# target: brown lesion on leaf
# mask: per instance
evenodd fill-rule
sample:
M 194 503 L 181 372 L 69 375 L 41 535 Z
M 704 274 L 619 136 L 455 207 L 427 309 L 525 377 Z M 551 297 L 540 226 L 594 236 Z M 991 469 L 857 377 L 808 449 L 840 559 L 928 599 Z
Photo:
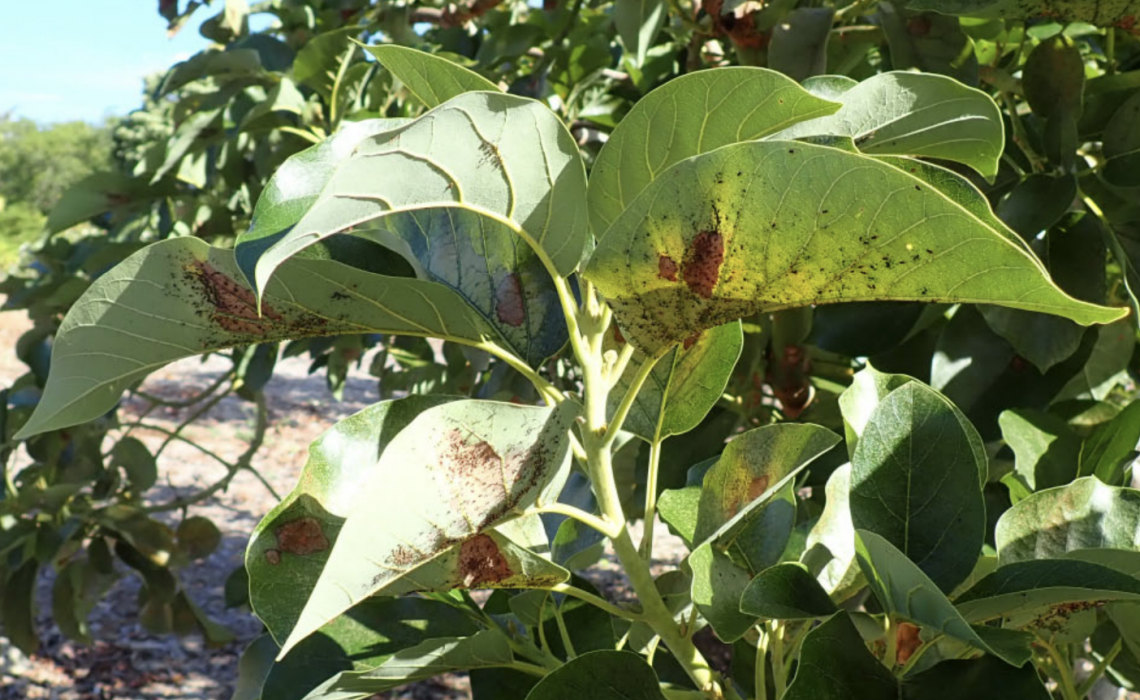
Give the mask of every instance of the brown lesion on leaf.
M 275 566 L 280 563 L 281 558 L 279 550 L 274 549 L 268 549 L 264 554 L 266 561 L 271 565 Z
M 217 325 L 228 332 L 259 336 L 267 334 L 270 329 L 269 321 L 282 321 L 282 316 L 268 304 L 262 304 L 262 312 L 259 316 L 255 294 L 251 290 L 204 261 L 195 261 L 186 268 L 188 278 L 197 285 L 209 306 L 206 311 Z
M 459 558 L 459 574 L 464 586 L 470 588 L 499 583 L 511 577 L 513 573 L 508 562 L 492 538 L 484 534 L 479 534 L 460 545 Z
M 921 628 L 908 622 L 900 622 L 896 629 L 896 663 L 900 666 L 905 665 L 907 662 L 920 647 L 923 643 L 920 636 Z
M 719 279 L 720 271 L 724 261 L 724 240 L 722 235 L 715 231 L 702 231 L 694 239 L 685 254 L 682 275 L 685 282 L 693 293 L 705 299 L 711 298 L 715 287 Z
M 311 517 L 302 517 L 279 526 L 274 531 L 279 550 L 293 554 L 303 556 L 327 550 L 330 545 L 319 521 Z
M 703 334 L 703 331 L 699 331 L 690 336 L 683 341 L 683 349 L 688 350 L 695 345 L 699 341 Z
M 678 267 L 677 263 L 668 255 L 662 254 L 659 255 L 658 276 L 663 279 L 673 282 L 678 281 L 677 277 Z
M 509 273 L 498 282 L 495 292 L 495 305 L 496 315 L 499 321 L 508 325 L 516 327 L 522 326 L 526 319 L 526 314 L 521 283 L 518 273 Z

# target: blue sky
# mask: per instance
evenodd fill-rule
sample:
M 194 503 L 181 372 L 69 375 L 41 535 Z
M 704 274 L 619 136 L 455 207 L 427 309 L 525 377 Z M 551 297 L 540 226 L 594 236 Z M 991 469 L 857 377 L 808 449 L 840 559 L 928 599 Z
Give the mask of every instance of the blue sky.
M 0 0 L 0 114 L 12 110 L 16 115 L 46 123 L 73 120 L 100 122 L 105 116 L 123 114 L 140 105 L 143 75 L 163 70 L 209 45 L 198 33 L 198 24 L 220 11 L 223 3 L 215 0 L 214 7 L 202 7 L 173 39 L 166 36 L 166 21 L 157 14 L 157 0 Z

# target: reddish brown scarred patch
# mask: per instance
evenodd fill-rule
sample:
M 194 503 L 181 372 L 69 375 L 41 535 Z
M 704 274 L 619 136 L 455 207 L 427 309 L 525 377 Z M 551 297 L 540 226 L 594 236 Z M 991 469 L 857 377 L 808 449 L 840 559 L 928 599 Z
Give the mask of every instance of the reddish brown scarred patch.
M 274 549 L 270 549 L 265 552 L 265 558 L 267 562 L 271 565 L 275 565 L 279 564 L 281 559 L 279 551 Z
M 1140 33 L 1137 29 L 1137 16 L 1129 15 L 1123 17 L 1119 20 L 1117 22 L 1115 26 L 1134 35 Z
M 677 275 L 678 267 L 675 261 L 667 255 L 661 254 L 659 257 L 659 269 L 658 276 L 672 282 L 677 282 Z
M 304 556 L 329 549 L 330 543 L 324 534 L 320 523 L 313 517 L 303 517 L 284 524 L 276 528 L 274 532 L 280 549 L 289 553 Z
M 279 321 L 283 318 L 268 304 L 262 304 L 262 313 L 259 317 L 255 294 L 249 289 L 203 261 L 196 261 L 189 266 L 188 271 L 201 290 L 207 302 L 212 309 L 209 313 L 213 321 L 224 330 L 234 333 L 257 335 L 264 335 L 269 331 L 265 320 Z
M 713 290 L 718 281 L 721 267 L 724 261 L 724 238 L 717 232 L 703 231 L 696 236 L 686 253 L 682 275 L 685 282 L 693 293 L 707 299 L 712 297 Z
M 498 583 L 510 577 L 513 573 L 507 561 L 496 544 L 489 536 L 480 534 L 461 544 L 459 556 L 459 571 L 464 585 L 469 588 Z
M 395 566 L 403 568 L 407 568 L 421 559 L 421 556 L 413 549 L 404 545 L 398 545 L 389 557 L 389 561 Z
M 752 479 L 749 485 L 748 496 L 748 501 L 750 502 L 761 496 L 768 488 L 769 482 L 769 475 L 763 475 Z
M 510 273 L 501 279 L 497 285 L 495 294 L 496 306 L 496 315 L 501 322 L 516 327 L 522 326 L 526 319 L 525 309 L 520 279 L 517 273 Z
M 614 339 L 619 345 L 623 345 L 627 342 L 619 327 L 615 324 L 613 327 L 613 333 Z
M 702 332 L 698 332 L 686 338 L 683 342 L 683 349 L 688 350 L 699 341 L 702 335 Z
M 458 483 L 464 483 L 465 479 L 470 479 L 487 471 L 489 465 L 498 465 L 502 458 L 489 443 L 483 440 L 467 441 L 463 433 L 458 430 L 451 430 L 448 436 L 448 448 L 445 456 L 446 460 L 444 465 L 451 473 Z
M 923 643 L 920 637 L 921 629 L 917 626 L 906 622 L 902 622 L 898 625 L 896 634 L 897 646 L 896 660 L 898 665 L 905 665 L 914 653 Z

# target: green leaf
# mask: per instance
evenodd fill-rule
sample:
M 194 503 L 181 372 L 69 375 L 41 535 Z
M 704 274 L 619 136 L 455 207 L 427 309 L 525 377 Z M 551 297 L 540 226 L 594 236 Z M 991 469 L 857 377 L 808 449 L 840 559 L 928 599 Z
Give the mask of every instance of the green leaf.
M 306 700 L 358 700 L 415 681 L 452 671 L 511 665 L 513 658 L 509 641 L 504 633 L 496 629 L 482 631 L 470 637 L 448 637 L 429 639 L 411 648 L 396 652 L 377 667 L 366 671 L 346 671 L 323 683 L 306 696 Z
M 252 265 L 267 246 L 271 245 L 298 223 L 316 202 L 341 163 L 351 155 L 360 144 L 370 137 L 392 131 L 409 123 L 409 119 L 371 119 L 358 122 L 346 122 L 329 138 L 286 159 L 269 180 L 257 201 L 250 228 L 239 237 L 236 254 L 244 265 Z
M 527 244 L 542 248 L 563 276 L 577 268 L 589 234 L 584 206 L 586 187 L 584 168 L 575 141 L 558 118 L 539 102 L 501 93 L 477 92 L 462 94 L 404 126 L 369 136 L 335 160 L 331 174 L 323 163 L 316 173 L 324 183 L 318 197 L 309 203 L 290 231 L 257 224 L 238 240 L 236 255 L 244 273 L 260 293 L 278 266 L 302 250 L 331 235 L 368 224 L 395 213 L 443 207 L 459 207 L 497 219 L 529 239 Z M 313 185 L 298 185 L 308 195 Z
M 273 666 L 278 647 L 269 634 L 263 634 L 252 641 L 241 654 L 238 665 L 238 675 L 231 700 L 261 700 L 263 685 Z
M 338 422 L 310 444 L 308 457 L 294 489 L 260 521 L 252 533 L 246 554 L 245 565 L 249 573 L 251 607 L 276 640 L 283 640 L 288 636 L 318 579 L 359 488 L 367 479 L 392 439 L 425 410 L 456 400 L 451 397 L 413 395 L 400 400 L 380 402 Z
M 1064 623 L 1066 615 L 1057 613 L 1069 613 L 1098 606 L 1109 601 L 1140 601 L 1140 582 L 1133 577 L 1098 564 L 1058 559 L 1016 562 L 999 568 L 958 597 L 955 604 L 960 614 L 971 624 L 1001 619 L 1003 627 L 1016 629 L 1031 628 L 1044 621 L 1051 626 Z
M 54 621 L 64 635 L 70 639 L 87 644 L 93 643 L 87 620 L 88 616 L 95 606 L 116 580 L 116 575 L 99 572 L 88 560 L 72 560 L 58 572 L 52 587 L 52 612 Z
M 69 187 L 51 209 L 46 226 L 48 233 L 58 233 L 108 211 L 143 207 L 156 199 L 173 194 L 172 188 L 167 184 L 154 186 L 148 184 L 145 179 L 132 177 L 118 172 L 100 172 L 85 178 Z
M 627 651 L 600 650 L 584 654 L 546 675 L 526 696 L 526 700 L 634 700 L 664 700 L 665 696 L 661 692 L 656 674 L 641 656 Z
M 657 34 L 660 30 L 668 14 L 666 3 L 662 0 L 616 0 L 613 12 L 615 26 L 627 54 L 636 68 L 642 68 L 645 62 L 647 52 Z
M 676 347 L 658 361 L 648 379 L 642 386 L 622 428 L 649 442 L 661 441 L 670 436 L 684 434 L 696 427 L 721 397 L 743 348 L 743 334 L 739 323 L 732 323 L 709 330 L 683 347 Z M 645 356 L 637 352 L 611 392 L 609 409 L 611 414 L 628 391 L 641 363 L 647 360 Z
M 1056 113 L 1067 114 L 1074 118 L 1079 117 L 1083 107 L 1083 97 L 1085 81 L 1085 66 L 1080 50 L 1072 39 L 1062 33 L 1040 42 L 1030 53 L 1023 68 L 1022 84 L 1027 102 L 1036 114 L 1048 118 Z
M 772 69 L 780 72 L 799 82 L 827 71 L 827 48 L 835 13 L 833 8 L 801 7 L 785 14 L 772 30 L 771 40 L 768 49 L 768 64 Z
M 322 32 L 305 42 L 298 52 L 293 63 L 292 72 L 293 80 L 299 85 L 310 87 L 327 102 L 329 102 L 341 76 L 351 61 L 356 50 L 353 38 L 361 34 L 362 28 L 356 24 L 328 31 Z
M 401 334 L 442 337 L 475 344 L 495 333 L 463 298 L 439 283 L 370 274 L 330 260 L 292 259 L 266 290 L 259 317 L 253 294 L 244 287 L 230 250 L 212 248 L 196 238 L 170 239 L 144 248 L 98 279 L 71 308 L 55 340 L 51 370 L 45 392 L 31 419 L 20 431 L 21 438 L 94 419 L 113 407 L 124 390 L 154 370 L 179 359 L 230 347 L 302 337 L 368 333 Z
M 893 391 L 915 380 L 907 375 L 882 373 L 868 363 L 864 369 L 856 373 L 851 385 L 839 396 L 839 403 L 844 421 L 846 440 L 849 455 L 853 455 L 858 444 L 872 416 L 882 401 Z
M 1140 150 L 1140 93 L 1136 93 L 1120 107 L 1106 126 L 1103 139 L 1104 155 L 1107 159 L 1104 168 L 1104 176 L 1107 181 L 1119 187 L 1133 187 L 1140 186 Z
M 898 680 L 867 648 L 863 639 L 847 612 L 840 611 L 808 633 L 802 645 L 798 667 L 794 680 L 783 696 L 783 700 L 899 700 Z
M 825 618 L 837 612 L 837 608 L 821 585 L 802 565 L 794 563 L 784 563 L 769 568 L 757 575 L 746 588 L 740 601 L 740 611 L 762 618 L 785 620 Z
M 533 367 L 540 367 L 566 344 L 569 337 L 560 302 L 553 282 L 535 252 L 507 226 L 496 220 L 460 208 L 441 208 L 393 215 L 384 220 L 388 231 L 374 236 L 382 243 L 406 248 L 418 266 L 417 276 L 449 287 L 465 299 L 497 333 L 505 346 Z
M 158 97 L 165 96 L 191 82 L 207 77 L 212 77 L 223 83 L 230 80 L 269 76 L 262 64 L 259 52 L 253 49 L 232 48 L 224 51 L 211 49 L 197 53 L 187 60 L 175 64 L 166 74 L 157 92 Z
M 1064 486 L 1037 492 L 1020 501 L 1002 515 L 996 527 L 995 540 L 1001 566 L 1021 561 L 1058 558 L 1066 552 L 1081 549 L 1104 548 L 1140 551 L 1140 490 L 1108 486 L 1095 477 L 1084 477 Z
M 1099 327 L 1097 340 L 1090 357 L 1077 374 L 1064 386 L 1054 400 L 1090 398 L 1102 402 L 1122 380 L 1136 343 L 1136 338 L 1129 320 L 1125 319 L 1114 323 Z
M 851 517 L 849 499 L 852 467 L 849 463 L 835 470 L 828 479 L 825 489 L 826 500 L 824 510 L 810 531 L 806 542 L 804 560 L 811 560 L 819 548 L 824 548 L 826 556 L 817 576 L 821 585 L 838 601 L 844 600 L 861 588 L 859 581 L 861 575 L 855 557 L 854 527 Z
M 772 137 L 785 140 L 819 135 L 850 136 L 861 152 L 870 155 L 904 155 L 955 161 L 971 167 L 989 180 L 996 176 L 999 160 L 1004 147 L 1004 135 L 1000 111 L 992 99 L 985 93 L 945 76 L 904 72 L 889 72 L 869 78 L 841 95 L 842 108 L 832 115 L 797 124 Z
M 190 559 L 200 559 L 204 558 L 216 550 L 222 539 L 222 534 L 215 524 L 208 518 L 201 516 L 191 516 L 182 520 L 176 531 L 179 546 L 184 550 Z
M 35 619 L 36 611 L 35 596 L 36 582 L 40 567 L 36 559 L 30 558 L 17 567 L 3 572 L 7 578 L 2 584 L 3 595 L 0 599 L 0 620 L 5 637 L 21 651 L 28 655 L 37 653 L 40 641 L 36 630 Z
M 1003 438 L 1015 454 L 1015 470 L 1032 491 L 1041 490 L 1069 483 L 1077 474 L 1082 441 L 1064 420 L 1052 414 L 1029 409 L 1005 410 L 999 418 Z
M 789 484 L 804 468 L 839 442 L 839 436 L 817 425 L 784 423 L 753 429 L 738 436 L 728 444 L 720 458 L 704 477 L 694 538 L 694 542 L 699 543 L 714 538 L 721 549 L 732 543 L 760 514 L 765 503 Z
M 1078 21 L 1101 26 L 1110 26 L 1140 13 L 1140 3 L 1135 0 L 912 0 L 910 7 L 914 9 L 930 10 L 950 15 L 968 15 L 982 17 L 995 17 L 1011 20 L 1028 19 L 1042 14 L 1064 23 Z
M 770 141 L 736 144 L 677 164 L 642 193 L 601 240 L 585 271 L 613 308 L 625 337 L 645 352 L 655 353 L 702 330 L 752 313 L 834 302 L 891 300 L 992 303 L 1061 315 L 1083 324 L 1112 322 L 1127 313 L 1074 300 L 1050 282 L 1040 262 L 997 230 L 936 189 L 902 171 L 871 158 L 821 146 Z
M 382 665 L 399 652 L 436 638 L 459 637 L 476 634 L 479 629 L 464 611 L 443 602 L 419 598 L 391 598 L 371 597 L 325 626 L 298 646 L 297 652 L 274 664 L 263 685 L 262 698 L 278 700 L 299 700 L 325 680 L 343 671 L 356 672 L 368 671 Z
M 708 622 L 720 640 L 730 643 L 742 637 L 756 622 L 756 616 L 741 611 L 741 598 L 750 581 L 750 574 L 736 563 L 723 551 L 706 542 L 694 549 L 687 560 L 692 572 L 691 597 L 701 614 Z
M 157 481 L 158 475 L 156 458 L 142 442 L 135 438 L 127 436 L 118 440 L 111 451 L 111 468 L 122 468 L 133 492 L 137 495 L 153 487 Z
M 565 480 L 569 465 L 569 427 L 575 418 L 570 401 L 555 409 L 476 401 L 456 401 L 425 410 L 391 440 L 366 482 L 358 484 L 344 523 L 311 596 L 282 649 L 284 655 L 301 640 L 350 607 L 458 545 L 461 572 L 468 587 L 483 587 L 516 575 L 494 540 L 480 533 L 519 514 L 542 497 L 552 500 Z M 399 478 L 400 489 L 392 489 L 392 478 Z
M 958 700 L 965 697 L 974 700 L 1006 700 L 1010 698 L 1021 700 L 1051 700 L 1052 696 L 1046 688 L 1038 671 L 1033 665 L 1028 664 L 1020 668 L 1015 668 L 992 656 L 987 655 L 973 660 L 955 660 L 945 661 L 923 672 L 903 680 L 903 697 L 907 700 Z
M 850 508 L 854 528 L 876 532 L 901 551 L 945 592 L 950 592 L 971 573 L 981 551 L 986 523 L 982 486 L 988 463 L 982 442 L 973 426 L 942 396 L 923 384 L 911 381 L 887 394 L 872 414 L 852 458 Z
M 1021 666 L 1031 657 L 1027 642 L 1031 636 L 998 629 L 972 627 L 933 582 L 901 552 L 881 536 L 867 530 L 856 530 L 856 548 L 859 565 L 867 579 L 872 591 L 883 607 L 894 616 L 964 642 L 975 648 L 995 655 L 1014 666 Z
M 1094 475 L 1101 481 L 1110 485 L 1122 485 L 1130 470 L 1126 471 L 1125 466 L 1135 454 L 1140 438 L 1140 401 L 1133 401 L 1111 420 L 1098 426 L 1085 441 L 1080 451 L 1079 464 L 1079 475 L 1084 476 Z
M 788 78 L 774 71 L 748 67 L 732 67 L 692 73 L 674 79 L 637 102 L 616 128 L 599 154 L 590 174 L 589 195 L 590 222 L 595 234 L 600 237 L 651 183 L 676 162 L 731 144 L 759 139 L 777 132 L 797 122 L 833 113 L 839 107 L 836 103 L 813 96 Z
M 931 13 L 916 13 L 894 8 L 905 3 L 880 3 L 878 9 L 878 17 L 889 42 L 891 67 L 897 70 L 917 70 L 927 73 L 937 73 L 948 76 L 968 85 L 977 85 L 979 68 L 974 43 L 963 30 L 958 19 Z
M 1008 698 L 1031 700 L 1048 700 L 1050 696 L 1033 665 L 1015 668 L 992 656 L 984 656 L 978 659 L 945 661 L 921 673 L 902 679 L 896 678 L 867 648 L 848 612 L 839 612 L 809 633 L 803 642 L 799 667 L 794 680 L 784 696 L 784 700 L 955 700 L 966 697 L 978 700 L 1004 700 Z
M 480 75 L 448 60 L 420 51 L 392 44 L 362 47 L 390 72 L 399 79 L 414 97 L 430 110 L 464 93 L 475 91 L 499 91 L 498 86 Z

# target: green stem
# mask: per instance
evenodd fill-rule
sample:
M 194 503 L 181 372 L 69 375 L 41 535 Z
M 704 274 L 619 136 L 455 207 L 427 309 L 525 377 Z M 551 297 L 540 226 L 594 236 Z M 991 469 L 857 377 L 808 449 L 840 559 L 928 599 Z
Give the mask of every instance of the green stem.
M 552 406 L 561 403 L 565 398 L 560 391 L 523 361 L 512 353 L 490 340 L 486 340 L 471 346 L 486 352 L 503 361 L 529 380 L 547 403 Z
M 1095 665 L 1090 674 L 1077 688 L 1078 696 L 1082 698 L 1086 697 L 1092 690 L 1096 683 L 1104 674 L 1109 665 L 1113 662 L 1123 649 L 1123 642 L 1122 638 L 1118 638 L 1107 654 L 1102 657 Z
M 898 631 L 892 618 L 888 615 L 886 619 L 885 633 L 886 639 L 886 649 L 883 660 L 884 665 L 893 672 L 897 665 L 897 647 Z
M 1117 73 L 1116 50 L 1116 33 L 1115 28 L 1111 26 L 1107 28 L 1106 43 L 1106 63 L 1107 61 L 1106 71 L 1108 75 L 1113 75 Z
M 601 421 L 600 425 L 603 435 L 603 447 L 607 450 L 616 438 L 622 427 L 627 416 L 636 400 L 637 395 L 659 360 L 671 347 L 645 360 L 634 377 L 629 389 L 616 410 L 612 420 L 607 427 L 605 420 L 605 405 L 601 407 Z M 599 382 L 605 381 L 599 378 Z
M 643 616 L 632 611 L 619 607 L 600 597 L 582 589 L 563 583 L 551 585 L 548 589 L 552 592 L 561 593 L 578 599 L 591 604 L 615 616 L 634 621 L 641 620 Z
M 1082 696 L 1078 694 L 1071 665 L 1054 645 L 1039 639 L 1037 643 L 1046 650 L 1058 674 L 1054 678 L 1062 695 L 1065 700 L 1080 700 Z
M 618 530 L 613 524 L 573 506 L 562 503 L 552 503 L 541 506 L 535 512 L 565 515 L 585 524 L 606 536 L 615 536 Z
M 656 511 L 659 466 L 662 440 L 655 440 L 650 445 L 650 450 L 647 469 L 647 488 L 644 511 L 643 524 L 643 534 L 640 548 L 641 556 L 645 561 L 650 562 L 652 558 Z
M 508 667 L 508 668 L 539 677 L 545 677 L 549 672 L 549 670 L 541 666 L 519 661 L 513 661 Z
M 783 641 L 783 627 L 781 623 L 774 620 L 771 624 L 770 644 L 772 653 L 773 675 L 775 694 L 777 698 L 782 698 L 785 691 L 787 678 L 785 660 L 785 653 Z
M 755 700 L 767 700 L 767 675 L 766 671 L 768 643 L 768 636 L 767 632 L 762 625 L 759 628 L 759 637 L 757 641 L 757 648 L 755 658 L 754 688 Z
M 577 653 L 570 638 L 570 636 L 562 615 L 560 608 L 556 601 L 552 601 L 555 620 L 566 655 L 568 660 L 572 660 L 577 657 Z

